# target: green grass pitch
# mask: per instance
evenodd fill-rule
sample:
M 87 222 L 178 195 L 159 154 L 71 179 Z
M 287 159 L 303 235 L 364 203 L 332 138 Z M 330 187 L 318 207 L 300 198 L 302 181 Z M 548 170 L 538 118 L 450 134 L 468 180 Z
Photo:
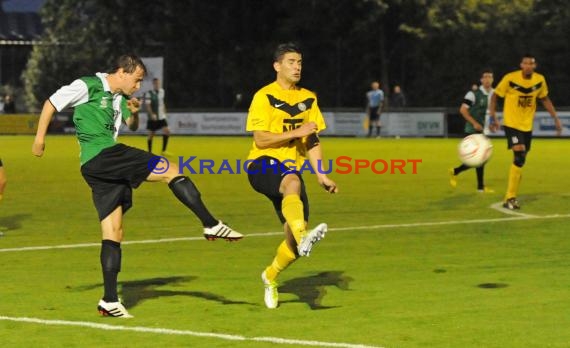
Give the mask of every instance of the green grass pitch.
M 210 242 L 202 239 L 199 221 L 174 198 L 165 184 L 146 183 L 134 192 L 134 208 L 124 216 L 125 239 L 120 293 L 134 318 L 126 320 L 99 317 L 95 307 L 102 293 L 99 259 L 100 230 L 90 193 L 79 172 L 78 147 L 74 136 L 48 136 L 44 158 L 31 156 L 32 136 L 0 136 L 0 153 L 10 180 L 0 207 L 0 295 L 0 335 L 3 347 L 99 347 L 109 345 L 128 347 L 266 347 L 284 346 L 359 347 L 568 347 L 570 340 L 570 241 L 568 237 L 570 188 L 568 178 L 570 144 L 567 139 L 535 139 L 524 170 L 519 197 L 522 208 L 518 216 L 490 208 L 503 197 L 511 158 L 504 139 L 493 139 L 496 153 L 486 168 L 487 185 L 497 192 L 493 194 L 477 193 L 474 170 L 460 174 L 458 188 L 449 187 L 447 169 L 458 164 L 456 153 L 457 139 L 385 139 L 323 138 L 325 158 L 348 156 L 355 159 L 422 159 L 415 175 L 407 165 L 405 174 L 376 174 L 366 169 L 357 174 L 329 174 L 341 189 L 338 195 L 330 195 L 318 187 L 314 175 L 304 174 L 311 205 L 311 226 L 327 221 L 330 231 L 309 257 L 299 260 L 280 276 L 280 307 L 272 311 L 264 307 L 260 273 L 271 260 L 282 237 L 281 228 L 268 200 L 251 189 L 245 174 L 190 174 L 211 211 L 247 236 L 240 243 Z M 245 159 L 252 139 L 247 137 L 172 137 L 169 150 L 177 155 L 217 161 Z M 121 142 L 145 149 L 145 136 L 122 136 Z M 155 149 L 162 143 L 158 136 Z

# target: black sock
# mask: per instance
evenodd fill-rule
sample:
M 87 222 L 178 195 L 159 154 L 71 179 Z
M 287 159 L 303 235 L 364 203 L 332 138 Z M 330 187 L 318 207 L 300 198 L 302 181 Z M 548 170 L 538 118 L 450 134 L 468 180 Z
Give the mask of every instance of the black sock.
M 372 133 L 373 126 L 369 126 L 368 136 L 370 136 Z
M 162 150 L 163 152 L 166 151 L 168 143 L 169 137 L 169 135 L 163 135 L 163 143 Z
M 457 175 L 466 170 L 472 168 L 464 164 L 461 164 L 461 165 L 455 168 L 454 169 L 454 175 Z
M 171 180 L 169 186 L 175 196 L 197 216 L 201 220 L 203 227 L 211 227 L 218 224 L 218 220 L 213 217 L 202 202 L 200 193 L 189 177 L 184 176 L 178 176 Z
M 477 178 L 477 184 L 478 190 L 483 190 L 484 188 L 483 175 L 484 177 L 484 164 L 483 166 L 476 168 Z
M 153 143 L 152 139 L 147 139 L 148 152 L 152 152 L 152 143 Z
M 376 133 L 379 137 L 380 134 L 380 131 L 381 127 L 377 126 L 376 129 Z
M 104 287 L 104 295 L 103 300 L 107 302 L 118 302 L 117 285 L 118 273 L 120 272 L 121 266 L 121 250 L 120 243 L 110 240 L 103 240 L 102 242 L 100 258 L 103 273 Z

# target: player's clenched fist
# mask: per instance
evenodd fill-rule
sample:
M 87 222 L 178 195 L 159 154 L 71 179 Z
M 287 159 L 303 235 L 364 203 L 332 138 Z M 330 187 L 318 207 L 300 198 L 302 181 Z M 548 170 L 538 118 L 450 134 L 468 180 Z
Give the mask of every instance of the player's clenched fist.
M 45 147 L 45 143 L 34 142 L 32 146 L 32 154 L 38 157 L 40 157 L 43 155 Z
M 140 104 L 141 104 L 138 98 L 134 97 L 127 101 L 127 106 L 131 112 L 132 113 L 136 113 L 138 112 L 140 108 Z

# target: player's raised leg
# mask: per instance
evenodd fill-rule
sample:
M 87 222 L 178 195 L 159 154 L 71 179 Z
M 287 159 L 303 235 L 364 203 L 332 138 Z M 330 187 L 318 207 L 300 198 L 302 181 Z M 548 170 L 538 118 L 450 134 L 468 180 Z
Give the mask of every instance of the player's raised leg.
M 148 181 L 157 181 L 166 182 L 175 196 L 199 218 L 204 228 L 204 236 L 209 240 L 214 240 L 219 238 L 231 241 L 240 240 L 244 236 L 221 221 L 215 218 L 209 211 L 202 200 L 201 195 L 197 188 L 189 177 L 181 175 L 180 174 L 177 166 L 171 164 L 168 170 L 164 173 L 151 173 L 147 178 Z

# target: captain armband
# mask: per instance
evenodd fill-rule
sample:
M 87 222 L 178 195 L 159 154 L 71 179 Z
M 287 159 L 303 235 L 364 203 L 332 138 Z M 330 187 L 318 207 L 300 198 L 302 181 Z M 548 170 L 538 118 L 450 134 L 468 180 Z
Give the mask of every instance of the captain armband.
M 320 140 L 316 133 L 311 133 L 307 138 L 306 142 L 306 146 L 307 150 L 309 150 L 316 146 L 320 144 Z

